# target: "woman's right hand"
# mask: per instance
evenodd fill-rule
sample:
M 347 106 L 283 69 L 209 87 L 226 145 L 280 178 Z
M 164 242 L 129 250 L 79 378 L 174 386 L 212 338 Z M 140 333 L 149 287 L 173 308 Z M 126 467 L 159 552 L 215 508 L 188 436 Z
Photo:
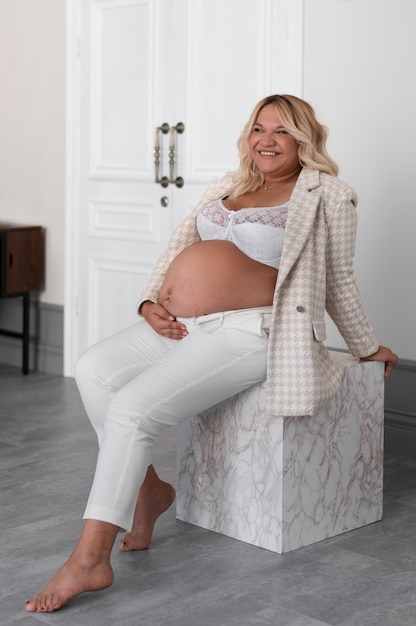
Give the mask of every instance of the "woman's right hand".
M 188 332 L 185 325 L 176 321 L 175 317 L 170 314 L 162 305 L 149 301 L 145 301 L 142 305 L 140 311 L 141 314 L 144 318 L 155 331 L 163 336 L 178 340 L 182 339 L 188 335 Z

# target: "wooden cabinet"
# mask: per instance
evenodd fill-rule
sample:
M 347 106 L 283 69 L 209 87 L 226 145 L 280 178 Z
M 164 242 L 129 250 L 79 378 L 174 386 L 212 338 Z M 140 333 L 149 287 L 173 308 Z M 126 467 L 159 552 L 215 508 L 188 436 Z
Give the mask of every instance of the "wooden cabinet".
M 0 223 L 0 293 L 1 297 L 35 291 L 40 291 L 42 282 L 42 228 L 38 226 L 24 226 Z
M 23 343 L 22 358 L 22 372 L 27 375 L 29 369 L 29 343 L 30 311 L 30 293 L 40 291 L 42 287 L 43 275 L 43 260 L 42 227 L 38 226 L 26 226 L 0 222 L 0 298 L 21 296 L 23 300 L 23 309 L 22 332 L 0 329 L 0 334 L 22 339 Z

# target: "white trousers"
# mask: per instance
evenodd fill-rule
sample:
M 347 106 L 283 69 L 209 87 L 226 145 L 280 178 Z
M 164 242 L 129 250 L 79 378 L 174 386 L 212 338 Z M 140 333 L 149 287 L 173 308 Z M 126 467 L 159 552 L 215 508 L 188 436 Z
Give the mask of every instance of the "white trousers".
M 211 314 L 195 318 L 178 318 L 187 328 L 189 334 L 181 340 L 168 339 L 158 334 L 143 320 L 89 348 L 79 359 L 76 366 L 76 380 L 85 408 L 99 439 L 99 451 L 95 475 L 84 517 L 108 522 L 127 530 L 131 529 L 137 497 L 149 465 L 151 449 L 159 435 L 166 429 L 265 379 L 268 337 L 271 307 L 258 308 Z

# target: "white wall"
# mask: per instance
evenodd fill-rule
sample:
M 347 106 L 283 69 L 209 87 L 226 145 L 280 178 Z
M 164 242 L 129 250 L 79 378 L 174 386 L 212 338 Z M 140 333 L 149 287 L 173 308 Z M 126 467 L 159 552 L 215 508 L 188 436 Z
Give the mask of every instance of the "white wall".
M 414 33 L 416 21 L 416 3 L 412 0 L 305 0 L 304 67 L 304 97 L 314 105 L 319 117 L 330 129 L 329 150 L 340 165 L 340 176 L 354 186 L 359 196 L 359 226 L 356 261 L 357 273 L 365 305 L 380 342 L 390 346 L 403 358 L 416 359 L 415 311 L 416 307 L 416 248 L 415 244 L 416 222 L 414 183 L 415 178 L 413 149 L 416 136 L 416 88 L 414 62 L 416 55 L 416 39 Z M 330 336 L 330 345 L 343 346 L 333 331 Z
M 0 220 L 44 226 L 46 230 L 46 271 L 45 290 L 41 295 L 41 300 L 51 304 L 64 305 L 65 147 L 65 0 L 0 0 L 0 83 L 1 87 L 0 108 Z
M 413 32 L 416 21 L 416 3 L 412 0 L 305 0 L 304 97 L 314 105 L 319 117 L 330 129 L 330 150 L 340 165 L 342 177 L 358 190 L 360 218 L 356 265 L 360 284 L 367 310 L 381 341 L 395 349 L 402 358 L 416 359 L 416 334 L 414 330 L 416 249 L 414 239 L 416 214 L 411 186 L 413 181 L 412 151 L 416 128 L 416 99 L 413 62 L 416 57 L 416 40 Z M 65 0 L 0 0 L 0 75 L 2 94 L 0 101 L 0 219 L 43 224 L 47 230 L 47 265 L 46 290 L 42 295 L 42 301 L 60 305 L 64 304 L 64 295 L 65 103 Z M 342 343 L 332 330 L 329 343 L 342 348 Z

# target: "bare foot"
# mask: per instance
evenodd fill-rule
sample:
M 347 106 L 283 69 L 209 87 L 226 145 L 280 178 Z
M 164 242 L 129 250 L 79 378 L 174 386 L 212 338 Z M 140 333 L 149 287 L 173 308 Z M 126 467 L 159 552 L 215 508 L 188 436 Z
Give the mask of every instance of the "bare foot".
M 119 550 L 124 551 L 144 550 L 149 547 L 152 537 L 155 524 L 159 516 L 171 506 L 175 499 L 176 493 L 172 485 L 157 478 L 153 483 L 150 489 L 146 489 L 146 483 L 144 483 L 141 490 L 137 501 L 132 529 L 119 544 Z
M 100 590 L 110 586 L 113 582 L 114 576 L 112 568 L 108 563 L 104 564 L 99 564 L 93 567 L 86 567 L 79 564 L 76 560 L 71 557 L 55 575 L 41 592 L 28 601 L 25 606 L 26 611 L 39 613 L 56 611 L 69 601 L 84 592 L 88 592 Z

